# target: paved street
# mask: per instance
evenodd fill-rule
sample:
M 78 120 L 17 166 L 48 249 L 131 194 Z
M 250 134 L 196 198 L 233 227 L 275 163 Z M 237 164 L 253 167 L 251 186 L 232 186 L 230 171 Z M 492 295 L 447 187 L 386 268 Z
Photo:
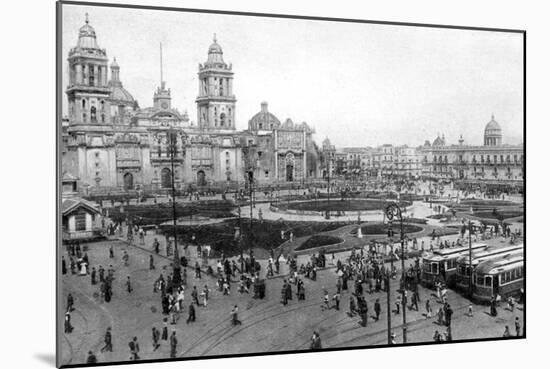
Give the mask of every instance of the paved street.
M 226 296 L 216 290 L 215 279 L 204 274 L 201 280 L 195 279 L 193 271 L 189 270 L 184 304 L 186 308 L 176 325 L 168 325 L 169 331 L 175 330 L 179 341 L 177 349 L 178 356 L 210 355 L 265 351 L 308 350 L 313 330 L 319 331 L 324 347 L 378 345 L 387 343 L 386 318 L 386 296 L 384 292 L 367 294 L 369 316 L 373 313 L 373 302 L 378 297 L 382 305 L 381 319 L 375 323 L 370 316 L 367 328 L 360 326 L 358 317 L 348 317 L 350 291 L 343 291 L 340 309 L 321 310 L 324 286 L 332 296 L 336 289 L 336 276 L 334 267 L 319 271 L 316 282 L 305 278 L 306 301 L 297 301 L 296 297 L 285 307 L 280 302 L 280 292 L 283 281 L 282 277 L 268 279 L 266 283 L 266 299 L 257 301 L 250 295 L 237 292 L 236 284 L 232 285 L 231 294 Z M 72 315 L 72 322 L 75 329 L 71 334 L 64 334 L 62 348 L 64 363 L 79 363 L 85 360 L 85 353 L 89 350 L 96 352 L 100 361 L 129 360 L 128 343 L 135 334 L 141 346 L 140 357 L 149 359 L 169 357 L 169 341 L 162 341 L 159 349 L 153 351 L 151 333 L 153 325 L 160 329 L 164 326 L 159 293 L 153 293 L 153 281 L 162 273 L 167 276 L 171 270 L 168 258 L 155 256 L 156 270 L 149 271 L 149 252 L 120 241 L 113 240 L 88 244 L 88 254 L 91 266 L 113 266 L 116 271 L 113 286 L 113 298 L 110 303 L 100 302 L 98 286 L 91 286 L 90 276 L 63 275 L 64 300 L 69 292 L 75 299 L 75 310 Z M 523 320 L 523 312 L 521 306 L 513 312 L 500 308 L 498 318 L 490 317 L 486 306 L 474 306 L 474 318 L 466 316 L 468 300 L 450 290 L 448 300 L 455 312 L 452 325 L 454 339 L 466 339 L 502 336 L 506 324 L 513 330 L 515 316 Z M 407 311 L 408 331 L 408 342 L 432 341 L 434 330 L 442 332 L 446 329 L 436 324 L 434 318 L 426 320 L 424 306 L 426 298 L 430 298 L 434 312 L 439 308 L 432 291 L 420 288 L 419 311 Z M 185 324 L 192 285 L 201 290 L 205 283 L 213 292 L 207 308 L 198 307 L 196 323 Z M 101 353 L 104 331 L 112 326 L 114 353 Z M 401 315 L 392 314 L 392 324 L 397 343 L 402 342 Z M 230 312 L 235 303 L 239 306 L 241 325 L 234 327 L 230 325 Z M 127 276 L 131 277 L 134 290 L 130 295 L 126 290 L 125 281 Z M 109 243 L 115 248 L 115 260 L 107 258 Z M 121 258 L 125 249 L 129 255 L 129 266 L 125 267 Z M 391 298 L 393 310 L 397 294 L 392 292 Z M 398 281 L 393 281 L 391 290 L 396 291 Z M 343 253 L 336 256 L 344 258 L 347 254 Z

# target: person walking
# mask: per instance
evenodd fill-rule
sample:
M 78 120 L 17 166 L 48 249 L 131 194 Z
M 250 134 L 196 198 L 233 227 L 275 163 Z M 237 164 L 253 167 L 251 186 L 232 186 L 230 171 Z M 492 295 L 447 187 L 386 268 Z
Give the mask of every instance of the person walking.
M 126 284 L 126 288 L 128 293 L 131 293 L 133 290 L 130 277 L 129 275 L 127 278 Z
M 74 299 L 71 293 L 69 293 L 67 297 L 67 310 L 68 312 L 72 312 L 74 309 Z
M 431 304 L 429 299 L 427 299 L 426 302 L 425 306 L 426 310 L 426 318 L 428 319 L 432 317 L 432 309 Z
M 507 338 L 511 337 L 511 334 L 509 330 L 509 328 L 506 324 L 505 329 L 503 335 L 503 337 Z
M 155 268 L 153 255 L 150 255 L 149 260 L 149 270 L 154 270 Z
M 131 361 L 135 361 L 140 359 L 139 355 L 140 347 L 139 349 L 139 344 L 137 340 L 137 337 L 133 337 L 133 340 L 129 342 L 130 354 L 130 359 Z
M 379 300 L 378 297 L 375 301 L 374 305 L 375 317 L 375 321 L 378 321 L 380 316 L 381 310 L 381 305 Z
M 64 333 L 71 333 L 73 330 L 74 329 L 71 323 L 71 316 L 69 311 L 68 310 L 65 314 L 64 327 Z
M 178 341 L 176 335 L 176 331 L 174 330 L 171 335 L 170 338 L 170 358 L 174 358 L 176 357 L 176 353 L 177 345 Z
M 314 331 L 312 336 L 311 339 L 310 349 L 314 350 L 318 350 L 322 349 L 322 345 L 319 333 L 315 331 Z
M 519 317 L 516 317 L 515 320 L 515 326 L 516 336 L 519 337 L 520 337 L 520 328 L 521 328 L 520 326 Z
M 153 351 L 156 351 L 160 346 L 159 342 L 160 336 L 160 332 L 156 327 L 152 327 L 152 335 L 153 347 Z
M 111 352 L 113 351 L 112 340 L 111 327 L 108 327 L 105 334 L 104 339 L 104 345 L 101 349 L 100 351 L 102 352 L 106 351 Z
M 357 313 L 357 309 L 354 298 L 353 296 L 350 296 L 349 301 L 349 316 L 352 317 Z
M 186 322 L 188 325 L 189 323 L 190 322 L 195 322 L 196 320 L 196 315 L 195 308 L 193 302 L 191 302 L 189 306 L 188 314 L 188 318 Z
M 234 307 L 231 312 L 231 321 L 233 326 L 240 325 L 243 323 L 239 320 L 238 319 L 238 306 L 236 305 L 234 305 Z

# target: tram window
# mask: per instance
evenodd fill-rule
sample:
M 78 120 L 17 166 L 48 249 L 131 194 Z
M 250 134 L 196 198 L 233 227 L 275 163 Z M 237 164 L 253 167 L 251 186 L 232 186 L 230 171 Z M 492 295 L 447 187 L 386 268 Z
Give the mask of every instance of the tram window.
M 486 276 L 485 279 L 485 286 L 487 287 L 491 287 L 492 285 L 492 278 L 490 276 Z
M 482 276 L 478 276 L 476 280 L 476 284 L 480 286 L 483 286 L 484 284 L 484 277 Z
M 432 274 L 436 274 L 440 273 L 438 271 L 438 264 L 436 263 L 432 263 L 431 265 L 432 267 L 432 271 L 431 269 Z

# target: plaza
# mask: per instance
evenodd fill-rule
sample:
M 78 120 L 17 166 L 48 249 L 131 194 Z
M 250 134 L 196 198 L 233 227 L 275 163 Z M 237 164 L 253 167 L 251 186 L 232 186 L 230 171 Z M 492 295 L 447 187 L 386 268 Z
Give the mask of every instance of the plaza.
M 278 118 L 262 99 L 259 112 L 238 121 L 236 91 L 252 91 L 251 85 L 238 85 L 248 77 L 248 66 L 226 62 L 227 55 L 238 57 L 230 48 L 222 49 L 222 39 L 234 47 L 229 35 L 214 34 L 205 54 L 190 48 L 184 53 L 201 56 L 198 66 L 181 65 L 181 74 L 198 76 L 192 81 L 199 91 L 193 98 L 196 119 L 173 105 L 176 99 L 164 78 L 163 47 L 160 43 L 160 78 L 150 106 L 141 108 L 120 72 L 136 70 L 136 58 L 109 57 L 115 50 L 102 49 L 92 16 L 85 12 L 71 33 L 66 66 L 65 115 L 61 121 L 62 240 L 58 252 L 61 274 L 59 319 L 63 327 L 60 344 L 61 364 L 71 364 L 217 356 L 222 355 L 446 342 L 491 338 L 525 336 L 524 241 L 524 145 L 508 143 L 494 115 L 484 124 L 482 115 L 476 115 L 473 137 L 484 144 L 467 143 L 461 133 L 456 144 L 447 143 L 444 132 L 418 146 L 403 130 L 393 143 L 379 142 L 374 146 L 336 146 L 328 135 L 317 145 L 315 124 Z M 331 137 L 345 127 L 349 136 L 361 135 L 357 142 L 377 136 L 376 129 L 362 130 L 363 122 L 340 126 L 339 116 L 328 127 Z M 459 268 L 466 273 L 468 290 L 461 289 L 456 282 Z M 498 256 L 497 251 L 514 245 L 522 251 Z M 457 124 L 449 122 L 423 132 L 432 135 L 435 128 L 454 129 Z M 151 68 L 142 68 L 136 82 L 148 77 Z M 458 258 L 471 257 L 466 264 L 458 266 Z M 385 120 L 378 131 L 390 130 Z M 271 95 L 284 100 L 284 92 Z M 518 119 L 506 112 L 508 120 Z
M 198 236 L 195 244 L 179 241 L 179 255 L 186 257 L 188 266 L 185 290 L 184 307 L 176 324 L 165 323 L 160 304 L 160 292 L 153 292 L 153 287 L 161 272 L 165 277 L 173 272 L 174 256 L 166 256 L 166 239 L 160 229 L 147 232 L 142 241 L 136 236 L 129 242 L 124 231 L 120 234 L 110 235 L 103 241 L 84 244 L 90 267 L 111 265 L 115 271 L 112 300 L 107 303 L 101 299 L 98 286 L 91 285 L 89 274 L 83 276 L 67 272 L 62 278 L 63 301 L 70 292 L 75 300 L 71 322 L 75 330 L 64 335 L 62 354 L 66 364 L 85 362 L 88 351 L 93 351 L 100 361 L 129 361 L 130 354 L 127 344 L 135 335 L 141 347 L 140 358 L 151 359 L 171 357 L 169 341 L 161 341 L 159 349 L 153 349 L 150 328 L 162 329 L 166 325 L 170 334 L 175 331 L 178 338 L 177 357 L 209 356 L 244 353 L 309 350 L 311 332 L 319 332 L 324 348 L 387 345 L 386 292 L 366 293 L 369 314 L 367 326 L 363 327 L 359 318 L 349 314 L 349 298 L 355 296 L 351 289 L 342 291 L 340 309 L 323 309 L 323 297 L 325 289 L 331 297 L 336 291 L 338 277 L 336 263 L 347 263 L 352 252 L 356 252 L 372 242 L 382 242 L 386 235 L 366 235 L 361 239 L 357 237 L 357 219 L 344 217 L 338 221 L 350 223 L 322 233 L 338 235 L 345 241 L 332 249 L 327 249 L 327 262 L 325 267 L 319 269 L 315 280 L 299 275 L 304 282 L 306 301 L 291 300 L 287 305 L 281 304 L 280 286 L 292 275 L 291 266 L 283 261 L 295 256 L 297 265 L 306 264 L 321 248 L 299 252 L 294 250 L 311 236 L 292 237 L 287 234 L 277 250 L 280 255 L 281 263 L 280 272 L 272 277 L 267 276 L 269 250 L 253 249 L 260 265 L 258 275 L 265 279 L 265 299 L 254 298 L 254 292 L 238 292 L 238 271 L 231 279 L 230 293 L 226 295 L 217 288 L 218 273 L 207 275 L 206 271 L 208 264 L 215 270 L 218 258 L 205 259 L 197 257 Z M 496 317 L 490 315 L 488 306 L 473 303 L 473 317 L 467 316 L 470 299 L 450 289 L 446 298 L 454 311 L 452 336 L 454 340 L 501 337 L 507 324 L 512 330 L 516 316 L 523 322 L 523 306 L 518 304 L 511 312 L 503 301 Z M 434 290 L 419 287 L 419 311 L 407 308 L 407 342 L 433 342 L 434 331 L 444 332 L 447 327 L 438 325 L 436 316 L 427 319 L 424 304 L 429 298 L 435 312 L 440 305 Z M 450 228 L 441 225 L 439 219 L 427 218 L 436 211 L 426 202 L 416 201 L 408 209 L 408 213 L 427 220 L 420 231 L 412 234 L 427 250 L 430 243 L 432 230 Z M 256 222 L 261 215 L 262 221 L 288 219 L 326 224 L 337 222 L 320 215 L 287 214 L 270 211 L 270 204 L 259 201 L 251 211 Z M 207 307 L 196 306 L 196 321 L 186 324 L 188 305 L 191 301 L 189 292 L 195 286 L 200 290 L 207 285 L 211 292 Z M 400 263 L 396 261 L 397 277 L 390 282 L 390 309 L 394 310 L 398 296 Z M 397 344 L 402 341 L 402 315 L 392 312 L 392 329 Z M 361 226 L 381 221 L 382 216 L 379 210 L 361 214 Z M 113 352 L 101 352 L 105 331 L 109 326 L 113 331 Z M 242 325 L 232 326 L 230 316 L 233 305 L 239 306 L 239 315 Z M 493 246 L 503 246 L 511 241 L 503 237 L 495 237 L 484 241 Z M 374 321 L 373 305 L 376 298 L 380 300 L 382 309 L 379 321 Z M 249 221 L 249 204 L 234 212 L 241 215 L 243 225 Z M 457 240 L 460 236 L 456 230 L 438 238 L 440 242 Z M 195 278 L 194 263 L 199 262 L 203 271 L 200 279 Z M 134 289 L 127 293 L 125 282 L 129 275 Z M 196 220 L 203 227 L 221 220 L 208 221 Z M 152 246 L 155 239 L 161 244 L 158 255 Z M 521 232 L 523 224 L 514 222 L 510 225 Z M 412 256 L 404 262 L 408 268 L 415 261 Z M 124 263 L 122 255 L 126 252 L 129 256 L 128 267 Z M 153 255 L 155 268 L 151 271 L 149 257 Z M 114 249 L 114 258 L 109 258 L 109 247 Z M 239 254 L 227 258 L 239 262 Z M 248 248 L 244 247 L 244 257 L 250 256 Z M 196 226 L 191 224 L 181 223 L 177 227 Z M 396 249 L 399 249 L 399 240 L 394 240 Z M 65 258 L 70 258 L 70 254 L 64 251 Z M 516 207 L 521 204 L 511 201 Z

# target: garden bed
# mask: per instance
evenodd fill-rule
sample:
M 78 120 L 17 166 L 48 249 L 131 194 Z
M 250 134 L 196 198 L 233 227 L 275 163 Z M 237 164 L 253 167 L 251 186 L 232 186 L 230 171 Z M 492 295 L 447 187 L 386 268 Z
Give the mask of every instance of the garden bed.
M 280 203 L 279 208 L 283 210 L 314 211 L 322 212 L 329 211 L 360 211 L 381 210 L 391 203 L 391 202 L 383 200 L 378 200 L 356 199 L 351 200 L 347 199 L 342 200 L 322 201 L 319 200 L 315 201 L 296 202 L 288 204 Z M 410 202 L 402 201 L 398 204 L 402 207 L 411 206 Z
M 510 218 L 516 218 L 524 215 L 524 212 L 519 210 L 499 210 L 495 211 L 478 211 L 473 213 L 473 216 L 484 219 L 491 219 L 502 220 Z
M 109 217 L 116 222 L 124 221 L 127 217 L 135 224 L 140 225 L 153 224 L 157 225 L 173 219 L 173 209 L 172 204 L 166 203 L 161 204 L 135 205 L 126 205 L 122 207 L 122 212 L 120 207 L 111 208 L 109 211 Z M 176 218 L 198 216 L 209 218 L 226 218 L 235 216 L 232 210 L 236 207 L 231 201 L 216 200 L 195 203 L 183 204 L 176 204 Z
M 295 249 L 296 251 L 305 250 L 326 246 L 338 244 L 343 242 L 344 240 L 338 237 L 327 235 L 315 235 L 307 239 L 307 240 L 303 243 Z
M 241 222 L 242 230 L 241 229 L 242 237 L 240 244 L 235 238 L 235 228 L 239 226 L 239 219 L 229 219 L 219 223 L 199 225 L 194 226 L 186 225 L 178 225 L 176 229 L 178 237 L 178 241 L 187 244 L 192 243 L 192 237 L 195 236 L 194 243 L 206 245 L 211 245 L 214 253 L 211 257 L 216 257 L 220 255 L 222 251 L 228 256 L 234 256 L 239 254 L 241 249 L 241 244 L 245 251 L 250 248 L 268 250 L 276 248 L 289 239 L 289 232 L 293 232 L 293 238 L 308 236 L 337 229 L 350 224 L 346 222 L 271 221 L 267 220 L 261 221 L 254 219 L 252 223 L 252 232 L 249 232 L 249 220 L 244 218 Z M 161 232 L 172 233 L 172 226 L 168 225 L 162 225 L 160 228 Z M 285 231 L 285 239 L 281 239 L 281 231 Z M 249 239 L 249 234 L 253 235 Z
M 370 224 L 362 226 L 361 229 L 363 235 L 387 235 L 388 230 L 388 226 L 385 224 L 379 223 L 377 224 Z M 404 224 L 403 229 L 406 234 L 421 232 L 424 228 L 416 225 L 410 224 Z M 400 228 L 399 224 L 394 224 L 392 229 L 393 229 L 395 235 L 398 236 L 400 232 Z M 358 227 L 350 232 L 353 234 L 357 234 Z

